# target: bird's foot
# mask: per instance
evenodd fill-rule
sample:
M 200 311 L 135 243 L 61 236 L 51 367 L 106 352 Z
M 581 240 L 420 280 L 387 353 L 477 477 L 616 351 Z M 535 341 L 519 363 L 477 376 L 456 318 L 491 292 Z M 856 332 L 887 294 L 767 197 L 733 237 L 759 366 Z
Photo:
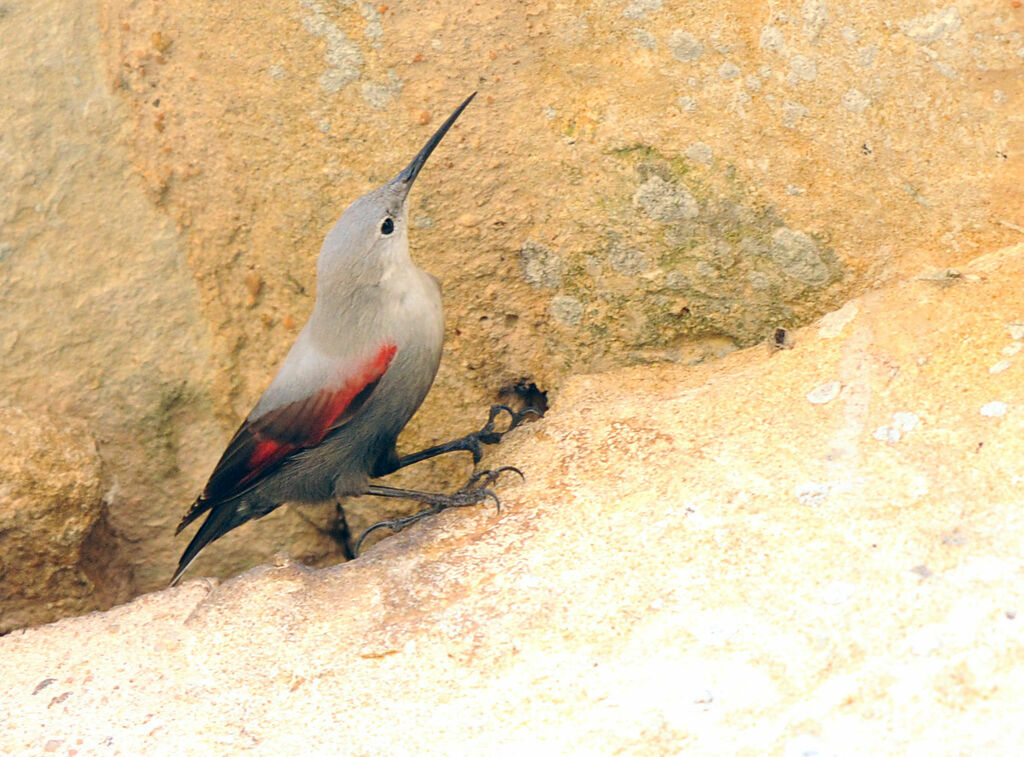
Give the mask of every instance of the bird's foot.
M 532 407 L 528 407 L 516 412 L 506 405 L 496 404 L 491 406 L 487 423 L 481 429 L 459 440 L 466 444 L 465 448 L 471 452 L 476 463 L 482 458 L 482 444 L 499 444 L 505 434 L 510 432 L 523 422 L 529 415 L 542 416 L 541 411 Z M 508 413 L 510 420 L 508 427 L 501 431 L 495 430 L 495 423 L 500 413 Z
M 473 455 L 474 464 L 479 463 L 483 455 L 483 444 L 498 444 L 505 435 L 514 429 L 531 415 L 542 416 L 542 411 L 533 407 L 529 407 L 517 412 L 505 405 L 496 404 L 491 406 L 487 422 L 480 430 L 449 442 L 443 443 L 418 452 L 406 455 L 384 465 L 372 475 L 377 478 L 413 464 L 444 454 L 457 451 L 468 451 Z M 503 412 L 509 415 L 509 425 L 503 430 L 497 430 L 495 426 L 498 418 Z
M 452 494 L 439 494 L 375 486 L 371 486 L 368 493 L 383 496 L 410 499 L 424 503 L 426 507 L 413 515 L 379 522 L 366 529 L 356 543 L 354 551 L 357 556 L 364 541 L 370 533 L 386 527 L 395 533 L 424 518 L 454 507 L 463 507 L 475 505 L 490 499 L 494 501 L 498 514 L 501 510 L 501 502 L 496 493 L 490 488 L 504 472 L 513 472 L 526 479 L 520 470 L 512 466 L 503 466 L 494 470 L 485 470 L 473 474 L 464 486 Z

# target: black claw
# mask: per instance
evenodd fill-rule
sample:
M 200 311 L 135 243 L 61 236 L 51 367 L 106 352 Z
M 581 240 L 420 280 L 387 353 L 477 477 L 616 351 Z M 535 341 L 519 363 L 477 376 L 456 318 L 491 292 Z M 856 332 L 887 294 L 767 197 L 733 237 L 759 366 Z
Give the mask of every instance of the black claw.
M 472 486 L 482 479 L 484 479 L 484 483 L 476 489 L 478 489 L 496 483 L 502 473 L 509 471 L 516 473 L 525 481 L 525 477 L 521 470 L 513 466 L 504 466 L 493 470 L 485 470 L 474 473 L 461 490 L 466 491 L 471 490 Z
M 419 499 L 429 506 L 419 512 L 406 517 L 379 522 L 367 528 L 355 543 L 354 553 L 357 557 L 364 541 L 370 533 L 383 528 L 388 528 L 394 533 L 398 533 L 408 526 L 428 516 L 436 514 L 450 508 L 476 505 L 489 498 L 494 501 L 498 515 L 501 511 L 501 501 L 495 492 L 487 487 L 494 482 L 501 473 L 507 470 L 518 470 L 508 465 L 494 471 L 486 470 L 473 475 L 463 488 L 450 495 L 424 495 L 425 499 Z M 474 487 L 482 478 L 484 483 Z
M 520 425 L 528 415 L 534 415 L 540 417 L 541 413 L 537 408 L 529 407 L 517 412 L 505 405 L 497 404 L 491 406 L 488 420 L 485 425 L 476 435 L 479 440 L 486 444 L 495 444 L 500 442 L 503 436 Z M 508 427 L 503 431 L 495 431 L 494 425 L 498 415 L 503 412 L 508 413 L 510 419 Z
M 356 543 L 354 549 L 355 554 L 357 558 L 361 551 L 362 544 L 369 534 L 381 528 L 392 526 L 393 522 L 389 521 L 382 521 L 367 528 L 359 538 Z
M 521 470 L 514 466 L 503 466 L 495 471 L 496 475 L 500 475 L 502 473 L 506 471 L 510 471 L 515 473 L 520 476 L 521 480 L 525 482 L 525 476 Z

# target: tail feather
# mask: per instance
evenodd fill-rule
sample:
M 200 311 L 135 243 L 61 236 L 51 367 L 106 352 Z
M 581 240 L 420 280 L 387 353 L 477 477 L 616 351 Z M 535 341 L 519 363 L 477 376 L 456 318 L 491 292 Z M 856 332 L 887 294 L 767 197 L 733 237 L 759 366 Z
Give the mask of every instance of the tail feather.
M 239 525 L 250 519 L 250 515 L 241 516 L 239 512 L 239 504 L 236 500 L 219 504 L 212 507 L 207 517 L 191 540 L 181 557 L 177 568 L 170 582 L 170 586 L 176 585 L 185 571 L 198 555 L 202 549 L 218 538 Z
M 193 503 L 176 528 L 175 533 L 175 537 L 192 522 L 204 513 L 211 509 L 212 503 L 201 495 Z

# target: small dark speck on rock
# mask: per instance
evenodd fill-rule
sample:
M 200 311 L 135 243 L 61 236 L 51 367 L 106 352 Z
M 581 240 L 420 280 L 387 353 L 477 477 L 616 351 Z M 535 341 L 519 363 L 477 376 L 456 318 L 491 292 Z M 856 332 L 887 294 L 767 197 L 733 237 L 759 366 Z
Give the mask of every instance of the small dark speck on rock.
M 941 540 L 943 544 L 951 546 L 961 546 L 967 543 L 967 537 L 957 531 L 953 531 L 943 536 Z
M 1007 609 L 1005 613 L 1006 618 L 1011 620 L 1015 619 L 1017 615 L 1017 611 L 1014 609 Z
M 57 680 L 54 678 L 45 678 L 37 684 L 32 693 L 33 695 L 37 695 L 39 693 L 47 687 L 55 682 Z
M 769 342 L 769 346 L 772 351 L 786 349 L 792 349 L 795 345 L 795 341 L 792 332 L 784 328 L 776 328 L 773 333 L 771 340 Z
M 926 579 L 932 576 L 933 572 L 924 564 L 913 567 L 910 571 L 921 577 L 922 580 Z

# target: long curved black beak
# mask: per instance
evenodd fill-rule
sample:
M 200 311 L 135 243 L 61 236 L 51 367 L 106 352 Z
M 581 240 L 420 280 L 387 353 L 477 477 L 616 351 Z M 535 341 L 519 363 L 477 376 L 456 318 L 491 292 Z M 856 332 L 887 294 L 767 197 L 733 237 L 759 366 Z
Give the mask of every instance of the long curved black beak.
M 396 178 L 410 188 L 429 156 L 462 112 L 478 93 L 474 92 L 458 107 L 436 131 L 410 163 Z

